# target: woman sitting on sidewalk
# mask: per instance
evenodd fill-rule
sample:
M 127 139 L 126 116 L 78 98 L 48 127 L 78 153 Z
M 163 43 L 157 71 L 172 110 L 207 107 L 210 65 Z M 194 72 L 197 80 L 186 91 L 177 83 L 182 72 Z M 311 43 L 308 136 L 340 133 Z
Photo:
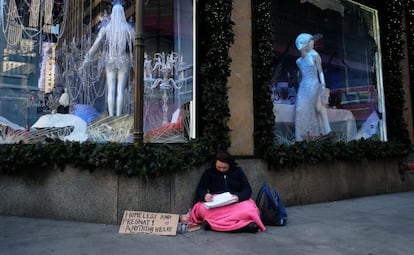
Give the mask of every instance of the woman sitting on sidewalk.
M 217 153 L 215 162 L 213 166 L 205 170 L 201 178 L 196 191 L 199 202 L 194 205 L 190 214 L 190 221 L 196 224 L 205 224 L 205 230 L 211 229 L 216 231 L 237 232 L 248 232 L 255 233 L 259 231 L 265 231 L 265 227 L 260 218 L 259 210 L 254 202 L 251 198 L 252 190 L 250 185 L 242 169 L 238 167 L 231 155 L 225 151 Z M 229 192 L 237 202 L 227 205 L 208 209 L 204 203 L 212 201 L 214 196 L 225 192 Z

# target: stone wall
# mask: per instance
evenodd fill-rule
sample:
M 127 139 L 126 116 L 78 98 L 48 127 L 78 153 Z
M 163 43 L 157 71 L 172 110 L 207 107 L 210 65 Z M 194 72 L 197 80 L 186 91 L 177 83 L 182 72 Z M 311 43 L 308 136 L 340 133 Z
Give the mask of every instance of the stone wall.
M 251 9 L 251 1 L 233 1 L 232 20 L 236 22 L 233 27 L 234 37 L 234 42 L 229 51 L 229 55 L 232 60 L 230 67 L 231 73 L 227 83 L 230 114 L 228 125 L 231 131 L 230 136 L 231 145 L 229 151 L 232 155 L 249 156 L 254 155 L 254 116 L 253 111 L 254 107 L 253 102 L 253 76 L 252 53 L 252 32 Z
M 185 213 L 194 204 L 194 191 L 204 167 L 190 172 L 179 173 L 144 181 L 134 177 L 118 176 L 106 169 L 97 170 L 90 172 L 67 166 L 64 171 L 53 169 L 43 171 L 41 175 L 11 176 L 0 176 L 0 214 L 18 216 L 46 218 L 115 224 L 121 221 L 124 210 L 136 210 L 173 213 Z M 278 189 L 282 198 L 288 207 L 295 205 L 333 201 L 357 197 L 414 190 L 414 175 L 406 174 L 404 182 L 401 178 L 396 161 L 367 161 L 348 163 L 323 164 L 302 166 L 292 169 L 270 170 L 265 161 L 253 159 L 238 160 L 239 165 L 243 168 L 251 183 L 253 190 L 254 199 L 261 185 L 264 180 Z

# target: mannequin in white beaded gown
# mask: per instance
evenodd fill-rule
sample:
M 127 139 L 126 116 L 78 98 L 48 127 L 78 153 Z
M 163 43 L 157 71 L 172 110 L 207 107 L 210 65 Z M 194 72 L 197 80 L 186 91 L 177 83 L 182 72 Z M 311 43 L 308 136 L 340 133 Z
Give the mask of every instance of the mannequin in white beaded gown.
M 295 119 L 295 137 L 296 141 L 301 141 L 311 137 L 327 135 L 331 130 L 327 114 L 326 106 L 328 101 L 325 91 L 325 80 L 321 63 L 322 63 L 321 58 L 317 51 L 314 50 L 314 38 L 311 34 L 303 33 L 297 36 L 295 44 L 302 55 L 295 61 L 300 71 L 301 77 L 296 100 Z
M 105 68 L 107 91 L 107 104 L 109 116 L 121 116 L 124 102 L 124 91 L 127 83 L 130 70 L 133 65 L 133 57 L 132 53 L 133 47 L 133 42 L 135 38 L 135 32 L 133 26 L 126 21 L 124 9 L 120 1 L 115 1 L 112 10 L 109 21 L 101 28 L 97 37 L 85 57 L 85 60 L 80 69 L 84 68 L 98 49 L 102 42 L 104 46 L 103 51 L 104 52 Z

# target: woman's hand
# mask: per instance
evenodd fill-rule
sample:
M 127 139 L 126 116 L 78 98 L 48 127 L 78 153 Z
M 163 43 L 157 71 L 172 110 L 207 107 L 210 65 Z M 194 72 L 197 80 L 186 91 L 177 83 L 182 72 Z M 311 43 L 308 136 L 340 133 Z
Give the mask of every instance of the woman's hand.
M 204 199 L 206 202 L 210 202 L 212 200 L 213 196 L 212 194 L 208 193 L 207 193 L 204 198 Z

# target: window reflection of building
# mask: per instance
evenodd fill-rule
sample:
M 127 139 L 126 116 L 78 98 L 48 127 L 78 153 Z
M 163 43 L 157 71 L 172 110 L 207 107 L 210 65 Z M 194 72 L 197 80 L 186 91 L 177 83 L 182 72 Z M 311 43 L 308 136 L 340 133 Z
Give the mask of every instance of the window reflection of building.
M 38 48 L 40 40 L 39 32 L 41 29 L 39 21 L 35 16 L 39 14 L 38 1 L 32 1 L 31 6 L 32 12 L 30 16 L 26 14 L 27 7 L 25 1 L 18 1 L 13 0 L 2 3 L 2 13 L 1 17 L 2 31 L 0 34 L 0 48 L 2 60 L 0 75 L 0 115 L 12 122 L 24 127 L 29 126 L 37 117 L 36 109 L 33 107 L 28 107 L 28 104 L 34 100 L 38 93 L 37 82 L 37 76 L 39 72 L 37 68 L 39 59 Z
M 4 116 L 22 126 L 30 127 L 40 116 L 53 112 L 49 105 L 54 103 L 67 84 L 78 84 L 80 77 L 76 78 L 76 63 L 82 55 L 84 49 L 83 45 L 85 38 L 94 38 L 99 28 L 101 19 L 105 12 L 109 14 L 112 7 L 112 0 L 85 1 L 81 0 L 64 1 L 60 0 L 36 0 L 30 1 L 9 0 L 1 1 L 2 15 L 2 25 L 7 24 L 7 32 L 0 35 L 0 48 L 2 60 L 0 78 L 0 115 Z M 193 0 L 153 0 L 145 2 L 144 29 L 145 49 L 148 54 L 177 52 L 181 57 L 181 62 L 186 64 L 185 71 L 181 72 L 186 78 L 193 76 Z M 173 114 L 182 107 L 187 108 L 193 96 L 193 78 L 178 88 L 174 87 L 168 90 L 168 116 L 158 115 L 151 115 L 146 124 L 149 130 L 159 126 L 158 119 L 173 119 Z M 135 23 L 135 1 L 123 1 L 127 20 Z M 129 104 L 127 108 L 130 115 L 134 109 L 134 82 L 132 74 L 128 92 Z M 162 100 L 162 96 L 153 94 L 151 100 L 155 102 Z M 68 62 L 66 55 L 75 56 L 75 62 Z M 89 96 L 88 92 L 79 99 L 83 102 Z M 169 78 L 178 79 L 179 74 L 175 73 Z M 65 52 L 68 48 L 81 50 Z M 105 105 L 104 99 L 95 103 Z M 105 111 L 104 107 L 96 107 L 101 112 Z M 104 78 L 98 81 L 104 87 Z

